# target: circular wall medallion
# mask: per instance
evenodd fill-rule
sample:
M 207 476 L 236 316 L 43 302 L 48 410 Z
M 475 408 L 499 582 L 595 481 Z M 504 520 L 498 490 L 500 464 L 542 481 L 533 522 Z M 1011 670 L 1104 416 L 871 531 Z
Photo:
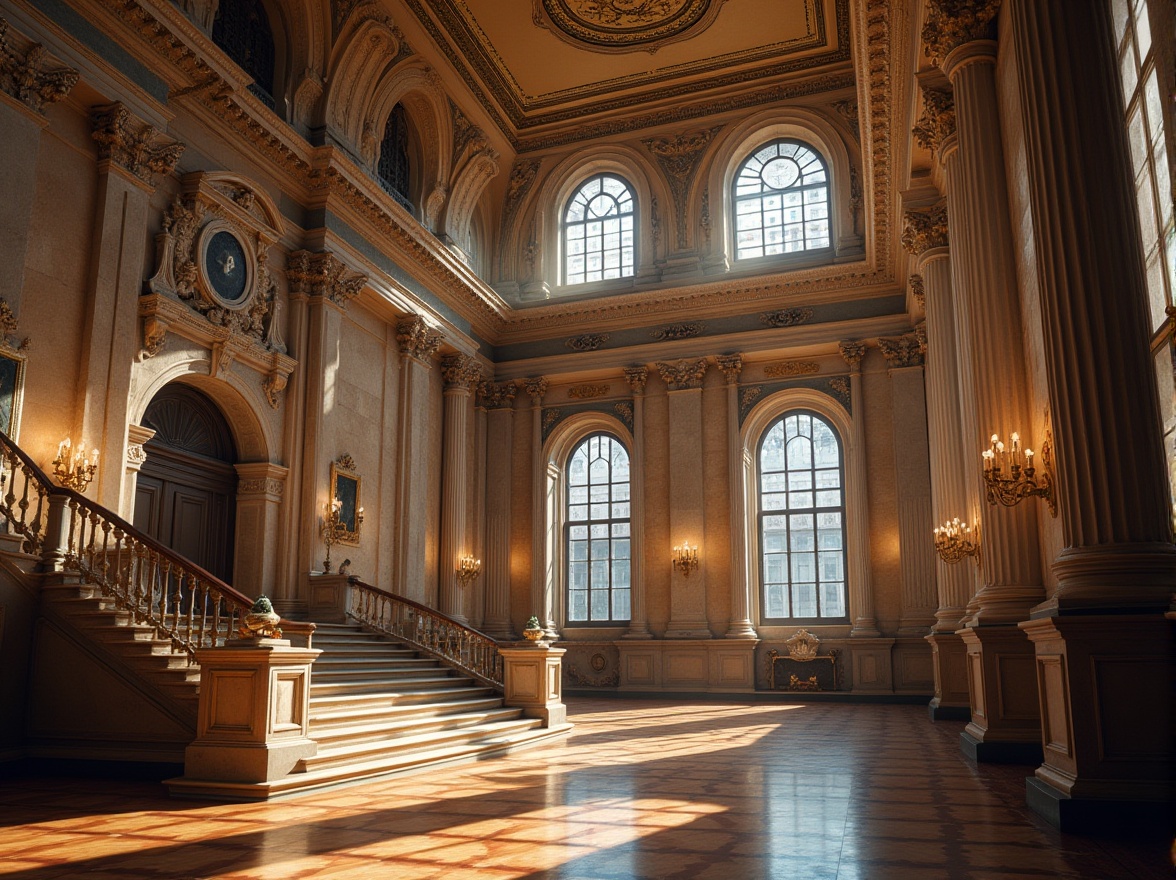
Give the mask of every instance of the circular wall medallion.
M 214 220 L 201 231 L 199 250 L 200 260 L 199 264 L 203 291 L 211 302 L 224 308 L 236 310 L 246 306 L 252 292 L 254 272 L 254 256 L 238 232 L 226 223 Z
M 658 44 L 688 37 L 692 31 L 710 25 L 724 0 L 536 0 L 537 10 L 557 34 L 585 47 L 603 51 L 627 51 L 635 49 L 655 49 Z
M 599 653 L 595 653 L 590 659 L 590 665 L 593 670 L 598 673 L 604 670 L 607 665 L 607 661 L 603 655 Z

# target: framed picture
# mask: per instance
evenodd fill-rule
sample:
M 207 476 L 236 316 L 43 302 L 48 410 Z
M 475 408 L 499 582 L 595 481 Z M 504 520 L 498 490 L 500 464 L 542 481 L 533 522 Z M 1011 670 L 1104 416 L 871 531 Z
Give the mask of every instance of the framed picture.
M 26 360 L 23 355 L 5 347 L 0 349 L 0 428 L 6 435 L 15 440 L 18 434 L 24 384 Z
M 338 543 L 354 546 L 358 545 L 362 518 L 360 514 L 362 508 L 360 491 L 361 487 L 361 478 L 355 472 L 354 463 L 349 455 L 344 455 L 331 465 L 331 502 L 339 501 L 339 518 L 344 527 Z

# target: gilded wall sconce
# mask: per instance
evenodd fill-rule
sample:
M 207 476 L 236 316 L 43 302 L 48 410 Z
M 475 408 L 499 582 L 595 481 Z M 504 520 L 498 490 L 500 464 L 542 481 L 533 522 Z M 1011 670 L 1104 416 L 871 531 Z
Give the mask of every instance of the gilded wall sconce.
M 680 571 L 684 577 L 688 577 L 691 571 L 697 569 L 699 564 L 698 551 L 698 546 L 691 547 L 688 542 L 683 542 L 682 546 L 675 546 L 673 549 L 672 564 L 674 568 Z
M 1011 508 L 1026 498 L 1036 496 L 1046 500 L 1052 517 L 1057 515 L 1057 506 L 1053 491 L 1053 482 L 1051 470 L 1051 454 L 1048 431 L 1041 447 L 1041 469 L 1034 466 L 1034 452 L 1031 448 L 1021 451 L 1019 434 L 1015 432 L 1011 435 L 1011 448 L 1007 448 L 996 433 L 991 436 L 990 448 L 982 452 L 987 502 L 993 505 L 998 503 Z
M 940 559 L 949 564 L 956 564 L 971 556 L 980 559 L 980 546 L 979 523 L 974 527 L 958 519 L 954 518 L 933 530 L 935 550 Z
M 323 522 L 321 529 L 322 538 L 327 548 L 323 569 L 325 573 L 330 573 L 331 569 L 330 555 L 332 546 L 340 542 L 348 531 L 347 524 L 342 520 L 341 515 L 342 501 L 335 499 L 324 506 Z
M 95 476 L 98 466 L 99 451 L 94 449 L 87 453 L 84 443 L 79 444 L 76 453 L 72 449 L 72 440 L 68 437 L 58 445 L 57 457 L 53 460 L 54 476 L 60 485 L 80 493 L 84 492 Z
M 467 586 L 480 575 L 481 567 L 481 560 L 477 559 L 470 555 L 464 555 L 459 560 L 457 567 L 457 577 L 463 586 Z

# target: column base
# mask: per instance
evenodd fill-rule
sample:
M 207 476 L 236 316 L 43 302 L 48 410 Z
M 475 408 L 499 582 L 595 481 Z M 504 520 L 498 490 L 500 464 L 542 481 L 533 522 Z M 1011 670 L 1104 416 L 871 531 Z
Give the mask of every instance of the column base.
M 970 708 L 966 705 L 944 705 L 937 696 L 928 703 L 928 711 L 931 721 L 967 721 L 970 717 Z
M 971 719 L 961 739 L 961 751 L 976 762 L 1010 763 L 1040 761 L 1042 753 L 1041 723 L 1034 650 L 1028 638 L 1016 625 L 971 626 L 959 631 L 967 652 L 967 672 Z
M 929 702 L 928 710 L 932 720 L 969 720 L 971 716 L 968 680 L 967 650 L 961 638 L 954 633 L 934 632 L 924 637 L 931 647 L 935 697 Z
M 1036 764 L 1042 761 L 1043 751 L 1040 742 L 1029 742 L 982 740 L 965 730 L 961 735 L 960 749 L 963 754 L 970 759 L 978 763 L 1015 764 Z
M 1031 810 L 1055 827 L 1064 832 L 1085 834 L 1114 832 L 1145 833 L 1168 833 L 1176 822 L 1176 810 L 1171 802 L 1109 800 L 1068 796 L 1035 777 L 1027 777 L 1026 782 L 1026 803 Z

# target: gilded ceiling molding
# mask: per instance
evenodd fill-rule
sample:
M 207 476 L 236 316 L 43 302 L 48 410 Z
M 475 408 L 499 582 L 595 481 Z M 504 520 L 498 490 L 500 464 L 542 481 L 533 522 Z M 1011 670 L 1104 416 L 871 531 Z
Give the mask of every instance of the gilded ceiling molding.
M 759 320 L 767 326 L 778 328 L 794 326 L 809 322 L 815 313 L 812 308 L 791 308 L 762 313 Z
M 696 360 L 684 359 L 671 363 L 658 361 L 656 365 L 663 380 L 667 385 L 670 391 L 674 391 L 701 388 L 702 382 L 708 367 L 708 362 L 706 358 Z
M 639 395 L 644 393 L 648 377 L 648 368 L 644 366 L 637 366 L 623 368 L 624 375 L 634 395 Z
M 650 331 L 650 335 L 656 340 L 661 341 L 688 339 L 700 336 L 706 327 L 705 322 L 683 322 Z
M 126 106 L 119 102 L 91 108 L 92 137 L 98 145 L 99 163 L 113 163 L 150 186 L 154 186 L 154 174 L 170 175 L 185 149 L 184 145 L 165 137 L 154 127 L 134 117 Z
M 842 340 L 838 346 L 840 354 L 852 372 L 860 372 L 861 361 L 864 357 L 867 347 L 865 342 L 857 340 Z
M 877 259 L 884 262 L 892 252 L 893 242 L 891 225 L 892 145 L 892 132 L 896 110 L 892 86 L 896 80 L 892 78 L 891 35 L 891 17 L 894 11 L 892 0 L 867 0 L 865 8 L 866 25 L 865 30 L 869 97 L 868 150 L 872 167 L 873 219 Z
M 909 210 L 904 213 L 904 228 L 901 238 L 901 243 L 910 254 L 917 256 L 932 248 L 949 246 L 947 206 L 945 202 L 940 202 L 927 211 Z
M 531 398 L 534 407 L 541 407 L 543 397 L 546 393 L 548 386 L 548 380 L 544 377 L 536 377 L 538 378 L 523 379 L 522 384 L 525 391 Z
M 291 253 L 288 261 L 287 278 L 292 293 L 323 297 L 343 309 L 362 291 L 368 280 L 367 276 L 351 270 L 331 252 L 312 253 L 305 251 Z
M 579 48 L 608 53 L 626 52 L 641 49 L 653 52 L 664 45 L 695 36 L 712 24 L 725 0 L 533 0 L 533 20 L 536 25 L 546 28 L 561 39 Z
M 921 366 L 923 362 L 924 345 L 916 333 L 909 333 L 899 337 L 885 338 L 878 338 L 878 347 L 890 368 Z
M 716 356 L 715 361 L 717 367 L 723 374 L 728 384 L 737 384 L 741 374 L 743 366 L 743 360 L 741 354 L 733 354 L 729 355 L 720 355 Z
M 0 89 L 23 104 L 36 113 L 41 113 L 44 107 L 64 99 L 78 82 L 79 71 L 65 66 L 57 66 L 47 70 L 48 52 L 42 44 L 29 41 L 20 49 L 13 45 L 14 40 L 10 39 L 10 24 L 0 16 Z
M 689 190 L 707 148 L 722 126 L 715 126 L 701 131 L 681 134 L 671 138 L 656 137 L 641 140 L 655 158 L 668 179 L 675 204 L 675 209 L 678 249 L 687 248 L 687 216 L 689 204 Z
M 441 359 L 440 370 L 445 390 L 463 389 L 467 391 L 474 391 L 483 380 L 483 374 L 482 367 L 474 357 L 461 353 L 454 353 Z
M 934 65 L 941 66 L 943 59 L 952 51 L 960 46 L 972 41 L 991 38 L 993 34 L 992 23 L 1000 7 L 1001 0 L 929 0 L 926 20 L 921 35 L 925 44 L 925 53 Z
M 498 409 L 508 409 L 512 407 L 519 387 L 513 382 L 498 383 L 484 379 L 478 386 L 478 405 L 487 410 Z
M 600 349 L 609 339 L 610 335 L 606 333 L 599 334 L 584 334 L 568 338 L 565 343 L 566 347 L 579 352 L 590 352 Z
M 583 384 L 569 387 L 567 394 L 570 399 L 593 399 L 603 397 L 607 395 L 611 389 L 611 386 L 607 384 Z
M 912 295 L 921 308 L 926 309 L 926 301 L 924 279 L 922 275 L 916 273 L 910 275 L 908 279 Z
M 912 129 L 912 134 L 922 147 L 934 153 L 956 130 L 956 122 L 953 93 L 950 89 L 925 86 L 922 90 L 923 110 L 916 124 Z
M 429 327 L 421 316 L 413 315 L 400 320 L 397 326 L 397 342 L 401 353 L 410 357 L 425 365 L 429 365 L 430 360 L 439 348 L 443 341 L 442 335 Z
M 800 361 L 788 361 L 769 365 L 764 368 L 764 376 L 771 378 L 791 377 L 818 373 L 820 369 L 819 363 Z

